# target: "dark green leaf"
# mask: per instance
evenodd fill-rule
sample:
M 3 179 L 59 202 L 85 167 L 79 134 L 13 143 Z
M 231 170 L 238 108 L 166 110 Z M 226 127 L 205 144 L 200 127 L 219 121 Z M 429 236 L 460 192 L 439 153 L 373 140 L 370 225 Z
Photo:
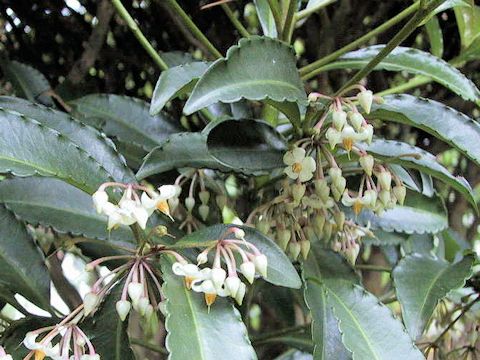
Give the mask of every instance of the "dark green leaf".
M 468 48 L 475 40 L 479 38 L 480 34 L 480 6 L 476 6 L 474 0 L 467 0 L 471 7 L 458 7 L 454 9 L 461 41 L 462 48 Z
M 438 302 L 452 290 L 462 287 L 471 274 L 471 268 L 474 261 L 474 255 L 468 255 L 461 261 L 455 264 L 451 264 L 441 259 L 419 254 L 413 254 L 407 256 L 400 261 L 393 271 L 393 277 L 397 295 L 402 308 L 403 318 L 408 331 L 414 340 L 421 335 Z
M 266 37 L 277 38 L 278 34 L 273 14 L 269 6 L 268 0 L 253 0 L 257 11 L 257 15 L 261 25 L 263 33 Z
M 392 360 L 403 359 L 407 360 L 424 359 L 421 352 L 416 348 L 399 321 L 395 319 L 389 309 L 380 303 L 374 296 L 358 285 L 358 279 L 346 262 L 335 253 L 318 248 L 313 248 L 305 266 L 306 279 L 309 285 L 314 283 L 321 287 L 326 294 L 327 306 L 333 307 L 334 315 L 338 320 L 343 342 L 346 348 L 352 352 L 354 359 L 376 359 L 380 360 L 387 359 Z
M 473 82 L 466 77 L 457 69 L 443 60 L 436 57 L 426 52 L 411 48 L 403 47 L 397 47 L 374 69 L 379 70 L 404 71 L 415 74 L 427 76 L 446 87 L 458 95 L 467 100 L 475 101 L 480 97 L 480 92 Z M 383 49 L 384 45 L 376 45 L 348 53 L 341 57 L 338 61 L 325 66 L 323 70 L 342 69 L 355 69 L 362 68 L 371 60 Z
M 373 154 L 378 158 L 394 164 L 398 164 L 408 168 L 416 169 L 442 181 L 464 195 L 469 202 L 476 208 L 476 206 L 471 187 L 463 177 L 457 176 L 453 176 L 446 168 L 439 164 L 433 155 L 419 148 L 402 142 L 389 140 L 374 140 L 371 145 L 361 144 L 357 145 L 368 152 Z
M 425 25 L 425 27 L 430 44 L 430 50 L 433 55 L 439 58 L 443 57 L 444 44 L 443 39 L 443 34 L 437 17 L 433 16 Z
M 0 173 L 11 173 L 18 176 L 26 176 L 39 175 L 59 178 L 89 193 L 93 193 L 101 184 L 112 179 L 108 172 L 84 150 L 65 136 L 53 129 L 45 126 L 35 120 L 20 115 L 0 108 L 0 132 L 10 135 L 0 137 Z
M 207 145 L 208 152 L 217 160 L 222 164 L 245 174 L 249 174 L 268 171 L 283 166 L 283 155 L 286 150 L 285 140 L 277 131 L 265 122 L 253 120 L 227 120 L 216 125 L 208 132 Z
M 249 242 L 255 245 L 261 252 L 267 256 L 268 262 L 267 278 L 265 280 L 273 284 L 293 288 L 300 288 L 302 282 L 295 269 L 288 258 L 280 248 L 271 240 L 255 229 L 247 226 L 235 226 L 243 229 L 246 234 L 245 238 Z M 183 248 L 200 247 L 205 246 L 205 243 L 220 239 L 224 236 L 226 231 L 231 225 L 218 224 L 197 231 L 184 237 L 175 243 L 175 248 Z
M 247 39 L 240 40 L 239 45 L 231 47 L 228 51 L 226 59 L 219 59 L 211 66 L 198 82 L 185 106 L 184 111 L 187 115 L 219 101 L 227 103 L 237 102 L 243 98 L 250 100 L 261 100 L 268 99 L 278 102 L 297 102 L 306 105 L 307 98 L 296 67 L 296 58 L 293 49 L 279 41 L 264 37 L 253 36 Z
M 0 205 L 0 286 L 8 289 L 13 294 L 18 293 L 44 309 L 48 309 L 50 305 L 50 278 L 44 261 L 44 257 L 36 247 L 24 224 L 17 219 L 13 214 L 2 205 Z M 3 297 L 7 294 L 2 290 Z
M 380 246 L 392 246 L 401 244 L 407 241 L 407 236 L 403 234 L 394 232 L 389 232 L 378 229 L 373 232 L 376 237 L 365 237 L 361 240 L 363 244 L 370 244 Z
M 293 348 L 303 351 L 311 353 L 314 348 L 311 337 L 311 333 L 296 333 L 298 334 L 293 334 L 274 337 L 269 337 L 268 339 L 257 341 L 259 342 L 254 342 L 255 347 L 256 346 L 268 344 L 279 344 Z
M 80 326 L 88 335 L 94 346 L 96 351 L 100 354 L 102 359 L 109 360 L 134 360 L 135 358 L 131 348 L 129 338 L 127 333 L 128 319 L 122 322 L 119 317 L 116 310 L 116 302 L 120 299 L 122 290 L 124 286 L 125 282 L 121 280 L 110 292 L 100 306 L 99 310 L 95 312 L 93 317 L 86 319 Z
M 166 340 L 166 347 L 170 353 L 169 360 L 183 360 L 187 359 L 204 360 L 216 359 L 251 360 L 257 358 L 254 350 L 250 344 L 245 326 L 242 321 L 240 315 L 227 299 L 221 298 L 214 303 L 209 311 L 203 299 L 203 295 L 187 289 L 181 277 L 174 275 L 171 269 L 172 262 L 164 256 L 161 260 L 161 265 L 164 283 L 162 289 L 167 302 L 165 326 L 168 333 Z
M 111 176 L 116 181 L 127 183 L 132 183 L 136 182 L 134 175 L 126 165 L 125 160 L 118 154 L 112 141 L 93 128 L 85 125 L 65 113 L 48 108 L 22 99 L 10 97 L 0 97 L 0 107 L 8 110 L 17 112 L 25 116 L 33 119 L 45 126 L 55 130 L 77 145 L 100 164 Z
M 375 105 L 371 115 L 373 118 L 405 124 L 419 128 L 446 142 L 450 145 L 456 148 L 476 163 L 480 165 L 480 125 L 469 117 L 454 109 L 435 101 L 416 97 L 409 95 L 392 95 L 384 97 L 385 103 L 379 105 Z
M 194 62 L 177 66 L 166 70 L 161 73 L 154 90 L 150 107 L 150 115 L 156 115 L 161 111 L 167 102 L 191 90 L 195 81 L 203 75 L 208 68 L 210 64 L 203 62 Z
M 53 106 L 53 102 L 51 98 L 43 93 L 51 90 L 50 84 L 43 74 L 36 69 L 28 65 L 16 61 L 0 60 L 0 66 L 7 80 L 11 82 L 17 95 L 25 98 L 33 102 L 39 101 L 49 106 Z
M 163 112 L 155 116 L 149 115 L 149 104 L 141 100 L 131 97 L 108 94 L 93 94 L 73 101 L 71 104 L 74 109 L 73 113 L 75 117 L 88 124 L 102 130 L 108 136 L 116 137 L 120 141 L 128 143 L 134 143 L 142 147 L 148 151 L 159 145 L 171 134 L 181 131 L 181 127 L 169 116 Z

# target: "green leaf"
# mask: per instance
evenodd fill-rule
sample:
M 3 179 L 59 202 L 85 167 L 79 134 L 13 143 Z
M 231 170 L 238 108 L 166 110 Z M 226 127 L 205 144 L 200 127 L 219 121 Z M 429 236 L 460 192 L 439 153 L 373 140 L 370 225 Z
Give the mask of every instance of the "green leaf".
M 321 276 L 321 272 L 318 267 L 318 263 L 314 261 L 308 261 L 304 266 L 304 271 L 303 275 L 306 280 L 305 283 L 304 297 L 307 305 L 310 310 L 312 318 L 312 337 L 314 344 L 313 356 L 315 360 L 327 360 L 335 358 L 339 360 L 352 358 L 351 354 L 345 347 L 342 342 L 342 335 L 339 330 L 338 321 L 334 316 L 332 308 L 327 305 L 327 300 L 324 286 L 314 281 L 308 281 L 308 278 Z M 341 259 L 336 256 L 331 259 L 331 261 L 325 265 L 328 266 L 333 263 L 340 263 L 339 267 L 342 271 L 346 269 L 341 263 Z M 344 275 L 351 277 L 352 282 L 359 283 L 353 273 Z
M 389 309 L 379 302 L 377 298 L 358 285 L 358 279 L 351 268 L 335 253 L 314 247 L 305 265 L 306 280 L 309 286 L 314 283 L 321 287 L 326 294 L 327 306 L 333 309 L 335 316 L 338 320 L 343 342 L 346 348 L 352 352 L 354 359 L 376 359 L 380 360 L 387 359 L 392 360 L 403 359 L 407 360 L 424 359 L 421 352 L 415 346 L 399 321 L 395 319 Z
M 271 38 L 277 38 L 278 34 L 273 14 L 268 3 L 268 0 L 253 0 L 257 11 L 257 15 L 259 19 L 262 29 L 264 35 Z
M 101 130 L 108 136 L 112 136 L 123 142 L 136 144 L 148 151 L 161 144 L 171 134 L 181 131 L 181 127 L 169 116 L 163 112 L 155 116 L 149 115 L 149 104 L 141 100 L 131 97 L 108 94 L 94 94 L 85 96 L 70 103 L 74 109 L 73 114 L 80 120 Z
M 475 41 L 479 39 L 480 33 L 480 6 L 476 6 L 474 0 L 467 0 L 470 6 L 468 7 L 458 7 L 454 9 L 461 41 L 462 48 L 468 48 Z
M 100 164 L 111 176 L 116 181 L 127 183 L 135 183 L 136 181 L 133 173 L 127 166 L 123 157 L 119 155 L 112 141 L 92 127 L 87 126 L 65 113 L 51 109 L 47 107 L 21 99 L 12 97 L 0 97 L 0 107 L 12 111 L 17 112 L 27 117 L 34 119 L 43 125 L 57 131 L 65 137 L 77 145 Z
M 17 176 L 29 176 L 38 175 L 59 178 L 89 193 L 93 193 L 104 182 L 113 180 L 106 170 L 87 152 L 67 137 L 55 130 L 45 126 L 35 120 L 5 110 L 0 108 L 0 132 L 10 136 L 0 137 L 0 173 L 11 173 Z
M 404 71 L 414 74 L 427 76 L 442 85 L 454 92 L 466 100 L 475 101 L 480 97 L 480 92 L 473 82 L 466 77 L 457 69 L 443 60 L 436 57 L 426 52 L 411 48 L 403 47 L 397 47 L 379 64 L 375 68 L 375 70 Z M 376 45 L 348 53 L 343 56 L 337 61 L 323 67 L 324 70 L 341 69 L 357 69 L 362 68 L 371 60 L 383 49 L 384 45 Z
M 384 97 L 385 101 L 382 105 L 375 105 L 371 114 L 372 118 L 401 123 L 416 127 L 444 141 L 450 145 L 456 148 L 473 161 L 480 165 L 480 124 L 458 111 L 443 104 L 429 99 L 419 98 L 409 95 L 389 95 Z
M 443 57 L 444 46 L 443 35 L 439 22 L 438 17 L 434 16 L 425 24 L 425 28 L 430 44 L 430 50 L 433 55 L 439 58 Z
M 426 233 L 436 233 L 448 228 L 448 218 L 442 205 L 437 198 L 432 199 L 416 194 L 408 192 L 406 202 L 404 206 L 399 205 L 391 209 L 387 210 L 380 215 L 375 215 L 371 210 L 363 210 L 358 216 L 357 220 L 365 225 L 369 223 L 373 229 L 380 229 L 389 232 L 409 233 L 407 234 L 417 233 L 421 234 Z
M 30 66 L 17 61 L 1 60 L 0 62 L 0 66 L 7 80 L 11 82 L 14 89 L 17 95 L 25 98 L 33 102 L 39 101 L 48 106 L 53 106 L 54 104 L 50 96 L 45 95 L 51 88 L 49 83 L 45 76 L 36 69 Z
M 200 133 L 179 133 L 171 135 L 161 146 L 155 148 L 145 157 L 144 162 L 136 175 L 138 179 L 143 179 L 151 175 L 168 171 L 174 169 L 184 167 L 207 168 L 225 171 L 231 170 L 229 168 L 221 164 L 208 153 L 206 141 L 207 141 L 207 135 Z
M 215 126 L 208 131 L 207 144 L 207 149 L 210 155 L 211 155 L 222 164 L 245 174 L 265 173 L 270 170 L 283 166 L 283 155 L 286 150 L 286 143 L 283 137 L 272 127 L 269 124 L 262 121 L 245 119 L 243 120 L 230 120 L 224 121 Z
M 375 237 L 365 237 L 361 240 L 363 244 L 369 244 L 373 245 L 382 246 L 399 245 L 407 241 L 406 235 L 399 233 L 393 232 L 389 232 L 382 230 L 378 229 L 373 231 Z
M 459 262 L 455 264 L 451 264 L 441 259 L 419 254 L 413 254 L 405 257 L 398 263 L 393 272 L 393 278 L 396 290 L 397 296 L 401 305 L 404 322 L 412 338 L 415 339 L 421 335 L 437 304 L 444 297 L 452 290 L 457 289 L 462 287 L 471 274 L 471 268 L 474 261 L 474 255 L 468 255 Z
M 227 299 L 221 298 L 217 299 L 209 311 L 203 299 L 203 295 L 187 289 L 181 277 L 174 275 L 171 269 L 172 263 L 167 257 L 162 257 L 161 264 L 164 283 L 162 288 L 166 301 L 166 314 L 165 327 L 167 331 L 166 346 L 170 353 L 169 360 L 182 360 L 190 358 L 199 360 L 222 359 L 226 358 L 234 360 L 249 360 L 258 358 L 248 339 L 247 331 L 239 313 Z
M 202 62 L 192 62 L 184 65 L 180 65 L 166 70 L 161 73 L 154 90 L 150 107 L 150 115 L 155 115 L 160 112 L 168 101 L 188 92 L 193 88 L 193 84 L 203 75 L 210 65 L 210 63 Z
M 87 318 L 80 326 L 88 335 L 94 346 L 96 351 L 100 354 L 102 359 L 115 360 L 135 360 L 135 357 L 130 346 L 129 338 L 127 333 L 128 323 L 128 319 L 122 322 L 119 317 L 116 310 L 116 303 L 120 298 L 125 282 L 121 280 L 110 292 L 106 297 L 103 303 L 91 318 Z
M 2 205 L 0 205 L 0 286 L 9 290 L 12 294 L 8 294 L 2 289 L 0 297 L 8 303 L 15 293 L 19 293 L 38 306 L 48 310 L 50 303 L 50 278 L 44 261 L 44 257 L 36 247 L 24 224 L 17 219 L 13 214 Z
M 199 80 L 184 108 L 184 113 L 188 115 L 192 113 L 219 101 L 226 103 L 236 102 L 244 98 L 250 100 L 261 100 L 268 99 L 278 102 L 294 102 L 306 105 L 307 98 L 296 67 L 296 59 L 294 50 L 283 42 L 264 37 L 253 36 L 247 39 L 241 39 L 238 45 L 230 48 L 225 59 L 218 59 Z M 258 66 L 259 62 L 263 66 Z
M 126 243 L 133 241 L 131 230 L 127 227 L 122 227 L 110 233 L 107 232 L 107 218 L 103 215 L 97 214 L 93 206 L 92 199 L 88 194 L 60 180 L 54 178 L 31 177 L 27 178 L 17 178 L 7 179 L 0 182 L 0 203 L 4 204 L 19 217 L 23 220 L 33 225 L 51 226 L 56 232 L 67 233 L 92 239 L 118 241 Z
M 311 333 L 294 333 L 296 334 L 282 335 L 283 336 L 270 337 L 267 339 L 253 342 L 255 346 L 258 346 L 268 344 L 277 344 L 285 346 L 307 352 L 311 353 L 314 348 L 311 337 Z
M 454 176 L 444 167 L 437 162 L 435 156 L 419 148 L 402 142 L 390 140 L 374 140 L 370 145 L 362 144 L 358 144 L 359 147 L 366 151 L 375 155 L 376 157 L 389 163 L 398 164 L 408 168 L 416 169 L 442 181 L 461 193 L 473 206 L 476 210 L 476 205 L 471 187 L 463 177 L 458 176 Z
M 273 284 L 293 288 L 301 288 L 301 282 L 300 277 L 288 258 L 280 248 L 271 240 L 255 229 L 247 226 L 235 226 L 244 230 L 246 235 L 245 239 L 257 247 L 268 259 L 267 278 L 264 279 Z M 222 238 L 225 234 L 228 228 L 232 227 L 232 225 L 217 224 L 197 231 L 184 237 L 175 243 L 172 247 L 176 249 L 199 247 L 205 247 L 208 243 Z

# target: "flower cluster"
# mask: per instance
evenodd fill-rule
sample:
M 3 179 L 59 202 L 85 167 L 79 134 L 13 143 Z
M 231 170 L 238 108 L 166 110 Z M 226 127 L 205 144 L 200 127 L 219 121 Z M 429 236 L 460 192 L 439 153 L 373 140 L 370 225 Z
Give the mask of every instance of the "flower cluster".
M 122 225 L 131 225 L 136 223 L 145 230 L 148 219 L 156 209 L 170 217 L 170 213 L 169 206 L 167 201 L 179 196 L 179 187 L 174 185 L 165 185 L 158 188 L 158 192 L 147 187 L 134 184 L 110 183 L 104 183 L 99 188 L 92 196 L 93 202 L 97 212 L 108 216 L 108 230 L 114 229 Z M 106 190 L 108 188 L 120 188 L 125 191 L 117 205 L 109 201 L 109 196 Z M 136 191 L 142 191 L 140 196 Z
M 23 360 L 28 360 L 33 357 L 36 360 L 42 360 L 46 357 L 56 360 L 74 359 L 85 360 L 100 360 L 100 355 L 96 353 L 94 346 L 86 335 L 77 324 L 81 320 L 84 315 L 83 310 L 83 304 L 66 317 L 58 324 L 35 330 L 27 333 L 24 339 L 23 343 L 26 348 L 30 350 L 29 354 Z M 41 339 L 37 340 L 39 336 Z M 55 344 L 52 343 L 57 340 Z
M 401 180 L 384 164 L 378 163 L 372 155 L 365 151 L 364 143 L 368 144 L 372 142 L 374 130 L 356 106 L 355 102 L 359 103 L 365 114 L 369 114 L 373 101 L 382 102 L 380 98 L 374 96 L 372 92 L 361 86 L 353 86 L 361 90 L 356 96 L 332 98 L 321 94 L 310 94 L 309 99 L 313 105 L 318 98 L 328 99 L 332 104 L 322 115 L 313 129 L 311 136 L 298 140 L 292 149 L 286 152 L 283 159 L 286 166 L 284 172 L 288 177 L 279 184 L 280 194 L 268 202 L 261 205 L 251 213 L 247 222 L 251 222 L 256 218 L 256 227 L 264 233 L 275 238 L 280 246 L 289 253 L 292 259 L 297 259 L 300 254 L 305 258 L 309 255 L 311 239 L 319 239 L 344 255 L 354 264 L 360 249 L 359 241 L 366 235 L 373 236 L 369 228 L 357 224 L 355 220 L 363 209 L 368 209 L 378 214 L 393 207 L 398 203 L 403 204 L 406 194 L 406 189 Z M 337 161 L 346 151 L 348 155 L 348 167 Z M 349 176 L 360 174 L 360 183 L 350 180 Z M 348 207 L 352 209 L 353 215 L 349 215 Z M 355 185 L 354 191 L 351 184 Z
M 256 272 L 265 278 L 267 275 L 267 257 L 259 251 L 257 247 L 245 240 L 245 235 L 244 231 L 236 227 L 230 227 L 223 237 L 215 242 L 215 244 L 207 248 L 198 255 L 197 259 L 198 265 L 189 263 L 184 259 L 177 256 L 177 261 L 173 264 L 172 269 L 175 274 L 184 277 L 186 287 L 196 292 L 204 293 L 205 301 L 207 306 L 211 306 L 215 301 L 217 297 L 233 297 L 240 306 L 246 293 L 246 286 L 239 277 L 237 271 L 237 261 L 235 255 L 236 252 L 241 260 L 239 268 L 243 276 L 249 283 L 253 283 Z M 213 266 L 201 268 L 199 266 L 208 262 L 208 255 L 210 251 L 215 252 Z M 222 260 L 226 265 L 226 271 L 222 266 Z M 231 235 L 234 238 L 227 238 Z

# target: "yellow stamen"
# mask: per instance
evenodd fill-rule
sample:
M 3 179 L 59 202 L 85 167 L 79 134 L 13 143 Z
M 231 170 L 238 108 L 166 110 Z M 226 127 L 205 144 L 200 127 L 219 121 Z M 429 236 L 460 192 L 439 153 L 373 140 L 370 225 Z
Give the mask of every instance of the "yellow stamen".
M 169 207 L 167 201 L 163 200 L 161 201 L 160 201 L 156 204 L 156 208 L 161 212 L 167 215 L 167 216 L 171 216 L 170 215 Z
M 356 215 L 357 215 L 361 212 L 363 208 L 363 204 L 359 201 L 358 200 L 354 202 L 353 206 L 353 210 L 355 214 Z
M 46 355 L 43 351 L 39 350 L 35 350 L 35 355 L 34 359 L 37 360 L 43 360 L 46 356 Z
M 348 152 L 350 152 L 353 146 L 353 139 L 351 138 L 344 138 L 343 140 L 343 144 L 345 148 Z
M 192 286 L 192 282 L 196 279 L 195 278 L 187 276 L 184 278 L 185 286 L 188 287 L 186 288 L 190 290 Z
M 302 168 L 302 167 L 301 163 L 294 163 L 292 166 L 292 168 L 293 172 L 298 174 L 299 173 L 301 172 Z
M 209 307 L 215 302 L 217 295 L 215 294 L 211 294 L 205 293 L 205 300 L 208 307 L 209 305 Z

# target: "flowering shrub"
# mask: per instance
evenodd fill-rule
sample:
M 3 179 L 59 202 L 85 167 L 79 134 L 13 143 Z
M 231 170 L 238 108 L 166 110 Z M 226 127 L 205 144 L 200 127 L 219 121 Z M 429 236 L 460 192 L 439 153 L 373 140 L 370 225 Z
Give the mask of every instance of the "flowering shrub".
M 409 15 L 410 19 L 388 43 L 351 51 L 374 37 L 381 27 L 327 57 L 297 69 L 304 48 L 291 37 L 307 18 L 333 1 L 265 1 L 234 5 L 245 12 L 246 28 L 226 0 L 206 6 L 221 6 L 242 38 L 222 55 L 174 0 L 165 0 L 164 4 L 201 47 L 194 56 L 158 54 L 120 0 L 112 0 L 114 8 L 161 71 L 150 104 L 134 98 L 111 94 L 91 94 L 66 101 L 52 90 L 39 90 L 48 81 L 32 67 L 9 60 L 2 62 L 3 73 L 14 89 L 0 100 L 0 203 L 0 300 L 7 310 L 1 317 L 0 359 L 66 359 L 81 360 L 153 358 L 186 359 L 422 359 L 477 358 L 479 344 L 477 340 L 479 288 L 471 244 L 453 238 L 442 201 L 463 198 L 477 215 L 477 197 L 465 178 L 453 175 L 444 160 L 406 141 L 389 139 L 381 124 L 400 123 L 424 131 L 476 165 L 480 164 L 480 127 L 474 120 L 436 101 L 396 93 L 407 85 L 377 93 L 369 87 L 368 77 L 373 70 L 403 71 L 421 76 L 416 81 L 435 81 L 466 100 L 479 103 L 480 90 L 455 67 L 429 53 L 399 46 L 417 27 L 429 24 L 439 11 L 467 7 L 476 17 L 478 5 L 442 0 L 418 1 L 383 25 L 386 29 Z M 323 88 L 314 78 L 322 71 L 359 69 L 335 92 Z M 465 63 L 479 47 L 474 41 L 460 56 Z M 74 286 L 67 280 L 74 270 L 88 280 Z M 83 266 L 65 266 L 68 256 Z M 372 272 L 388 274 L 372 282 Z M 60 298 L 49 297 L 53 287 Z M 178 105 L 183 113 L 173 116 Z

